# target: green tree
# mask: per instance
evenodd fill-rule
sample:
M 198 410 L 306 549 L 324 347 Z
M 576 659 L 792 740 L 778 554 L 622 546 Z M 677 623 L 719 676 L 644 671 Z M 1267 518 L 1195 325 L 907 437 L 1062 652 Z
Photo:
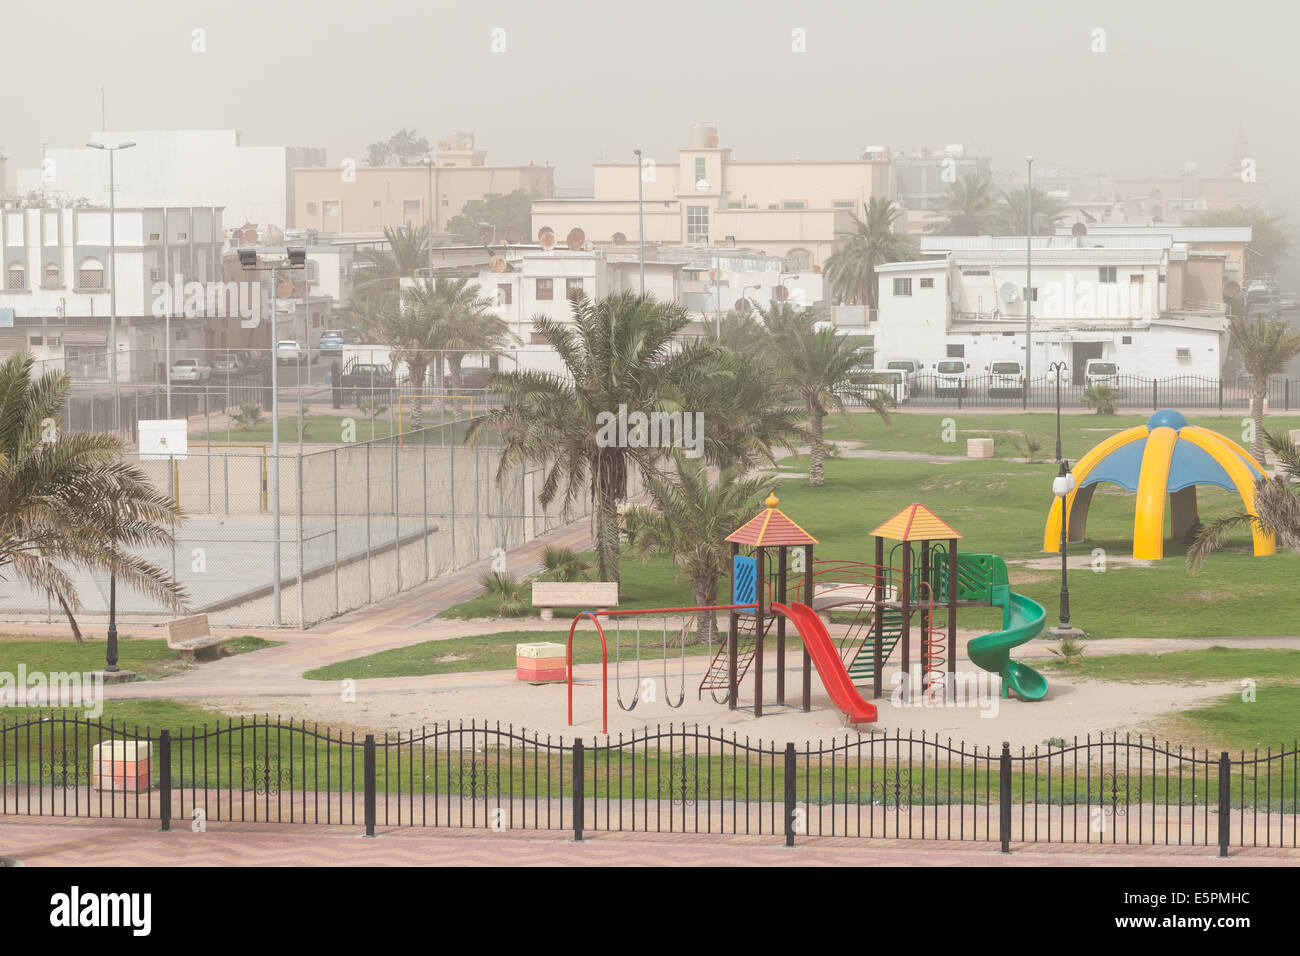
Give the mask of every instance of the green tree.
M 652 473 L 664 450 L 615 440 L 611 420 L 623 407 L 629 414 L 702 407 L 693 403 L 694 386 L 712 372 L 713 353 L 705 350 L 679 350 L 677 337 L 691 320 L 683 308 L 626 292 L 593 301 L 579 295 L 570 299 L 571 322 L 538 315 L 533 320 L 534 330 L 548 340 L 565 367 L 565 375 L 531 370 L 499 372 L 490 377 L 490 389 L 502 396 L 502 406 L 473 421 L 465 440 L 472 443 L 489 430 L 499 431 L 503 444 L 496 480 L 501 481 L 526 462 L 540 465 L 545 475 L 538 497 L 543 506 L 559 499 L 567 509 L 586 494 L 595 505 L 597 568 L 600 581 L 620 581 L 619 503 L 626 499 L 631 469 Z
M 847 240 L 828 257 L 825 265 L 826 273 L 837 301 L 846 304 L 864 304 L 873 309 L 878 308 L 878 277 L 874 269 L 880 264 L 919 258 L 919 249 L 910 237 L 894 231 L 894 223 L 902 213 L 889 199 L 873 196 L 865 205 L 865 215 L 862 219 L 852 212 L 853 231 L 839 234 Z
M 678 451 L 673 457 L 675 475 L 654 475 L 646 485 L 653 507 L 631 506 L 625 516 L 632 553 L 644 561 L 657 554 L 668 554 L 690 581 L 695 606 L 717 605 L 718 581 L 729 572 L 731 556 L 725 537 L 754 515 L 761 502 L 763 487 L 761 479 L 744 478 L 741 469 L 724 469 L 714 483 L 709 481 L 707 464 L 701 459 L 690 459 Z M 716 612 L 700 611 L 696 615 L 696 642 L 714 641 L 717 634 Z
M 1065 202 L 1036 187 L 1029 189 L 1019 188 L 1001 191 L 1001 202 L 994 234 L 1008 236 L 1024 236 L 1026 231 L 1027 215 L 1032 216 L 1033 235 L 1054 235 L 1057 227 L 1065 217 L 1067 209 Z M 1032 203 L 1032 208 L 1027 208 L 1026 203 Z
M 999 198 L 987 172 L 965 175 L 949 185 L 945 194 L 940 200 L 935 210 L 940 219 L 928 227 L 929 231 L 945 235 L 988 235 L 996 233 L 1000 218 Z
M 187 592 L 163 570 L 132 552 L 141 548 L 171 546 L 174 530 L 184 516 L 167 495 L 155 491 L 140 468 L 122 461 L 126 446 L 117 435 L 98 433 L 68 434 L 57 429 L 70 387 L 66 374 L 52 371 L 33 378 L 34 358 L 24 351 L 0 362 L 0 577 L 14 580 L 50 597 L 63 611 L 79 644 L 83 640 L 74 614 L 82 605 L 70 572 L 115 573 L 117 580 L 175 611 L 183 608 Z
M 427 225 L 417 226 L 385 227 L 384 232 L 386 243 L 384 247 L 359 251 L 350 311 L 355 320 L 364 327 L 368 314 L 377 311 L 386 299 L 397 295 L 402 278 L 414 278 L 418 271 L 427 269 L 431 233 Z
M 867 407 L 889 422 L 889 397 L 878 387 L 883 380 L 864 367 L 861 351 L 865 344 L 865 338 L 837 334 L 837 330 L 827 325 L 817 330 L 817 313 L 813 308 L 798 314 L 786 304 L 772 306 L 763 315 L 771 337 L 774 368 L 779 369 L 780 379 L 795 392 L 807 414 L 811 444 L 809 486 L 818 487 L 824 484 L 824 466 L 827 450 L 824 438 L 824 419 L 833 411 L 844 411 L 846 398 Z
M 480 225 L 486 223 L 495 228 L 495 241 L 500 242 L 517 242 L 530 235 L 531 230 L 533 194 L 522 188 L 507 194 L 488 193 L 481 199 L 471 199 L 466 202 L 461 214 L 453 217 L 447 224 L 447 231 L 455 235 L 460 242 L 470 244 L 481 243 L 484 230 L 491 236 L 493 230 Z
M 430 146 L 427 138 L 418 135 L 417 130 L 402 128 L 386 139 L 370 144 L 367 148 L 366 164 L 370 166 L 403 166 L 416 165 L 430 156 Z
M 1251 445 L 1251 452 L 1258 461 L 1263 459 L 1263 406 L 1268 393 L 1269 377 L 1282 373 L 1290 360 L 1300 353 L 1300 330 L 1295 329 L 1284 318 L 1233 316 L 1229 322 L 1230 345 L 1240 356 L 1244 368 L 1251 378 L 1252 392 L 1250 413 L 1252 418 L 1254 435 Z
M 1226 546 L 1230 533 L 1239 529 L 1260 529 L 1272 535 L 1279 545 L 1295 550 L 1300 549 L 1300 496 L 1296 479 L 1300 477 L 1300 449 L 1287 439 L 1264 432 L 1263 437 L 1278 459 L 1277 473 L 1272 477 L 1256 478 L 1253 511 L 1244 511 L 1222 516 L 1203 528 L 1190 546 L 1187 555 L 1187 568 L 1193 573 L 1199 570 L 1208 556 Z

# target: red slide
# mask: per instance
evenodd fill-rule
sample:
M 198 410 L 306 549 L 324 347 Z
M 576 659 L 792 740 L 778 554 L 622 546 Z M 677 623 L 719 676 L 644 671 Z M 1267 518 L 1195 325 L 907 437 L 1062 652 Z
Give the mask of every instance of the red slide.
M 810 607 L 802 603 L 795 602 L 788 606 L 774 602 L 770 609 L 784 615 L 792 621 L 811 657 L 824 686 L 836 706 L 847 715 L 851 724 L 877 721 L 877 708 L 861 697 L 854 686 L 822 621 Z

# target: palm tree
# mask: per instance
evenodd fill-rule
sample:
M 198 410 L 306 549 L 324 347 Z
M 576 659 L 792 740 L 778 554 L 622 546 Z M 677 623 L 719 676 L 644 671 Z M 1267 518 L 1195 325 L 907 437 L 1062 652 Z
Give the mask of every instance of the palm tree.
M 1296 491 L 1296 479 L 1300 479 L 1300 449 L 1287 439 L 1264 432 L 1263 436 L 1278 460 L 1278 467 L 1273 478 L 1261 477 L 1256 480 L 1253 512 L 1238 512 L 1218 518 L 1202 529 L 1188 550 L 1187 565 L 1191 573 L 1198 571 L 1210 554 L 1223 548 L 1231 532 L 1240 528 L 1251 530 L 1258 528 L 1272 535 L 1277 542 L 1292 549 L 1300 549 L 1300 495 Z
M 0 362 L 0 574 L 44 593 L 61 607 L 79 644 L 83 639 L 73 613 L 82 607 L 70 570 L 115 574 L 118 580 L 176 611 L 185 606 L 186 592 L 165 571 L 132 553 L 133 548 L 170 546 L 173 529 L 184 517 L 168 496 L 155 491 L 139 468 L 121 461 L 125 446 L 117 435 L 98 433 L 69 434 L 56 431 L 70 386 L 66 374 L 49 371 L 33 379 L 34 356 L 24 351 Z
M 675 476 L 654 476 L 646 486 L 654 507 L 631 506 L 625 514 L 633 554 L 645 561 L 656 554 L 668 554 L 690 580 L 694 604 L 698 607 L 717 605 L 718 582 L 730 569 L 730 548 L 724 538 L 756 513 L 764 490 L 760 479 L 745 479 L 740 468 L 721 471 L 716 482 L 710 484 L 706 462 L 674 453 Z M 717 633 L 716 612 L 700 611 L 696 613 L 696 642 L 713 641 Z
M 1268 391 L 1268 378 L 1282 372 L 1290 360 L 1300 353 L 1300 331 L 1293 328 L 1285 319 L 1262 316 L 1255 317 L 1235 316 L 1230 319 L 1229 328 L 1231 346 L 1236 349 L 1252 383 L 1251 416 L 1253 422 L 1252 455 L 1259 461 L 1263 456 L 1263 407 Z
M 902 212 L 886 198 L 872 196 L 865 206 L 865 219 L 850 213 L 854 228 L 852 232 L 839 233 L 848 240 L 829 256 L 825 264 L 826 272 L 837 300 L 846 304 L 864 304 L 874 310 L 878 305 L 878 277 L 874 269 L 880 264 L 917 258 L 919 254 L 916 244 L 908 236 L 894 232 L 894 222 Z
M 863 367 L 862 338 L 837 334 L 837 330 L 827 325 L 817 330 L 815 309 L 796 314 L 787 304 L 770 307 L 763 317 L 772 337 L 775 367 L 780 370 L 781 380 L 794 390 L 807 413 L 811 446 L 810 487 L 823 486 L 826 451 L 824 439 L 824 418 L 833 411 L 843 411 L 846 397 L 871 409 L 887 422 L 889 399 L 883 391 L 872 387 L 881 383 L 881 379 Z
M 359 263 L 357 272 L 365 277 L 355 283 L 352 296 L 352 311 L 363 319 L 377 308 L 382 300 L 398 293 L 401 278 L 413 278 L 419 270 L 428 268 L 431 237 L 428 225 L 421 226 L 385 227 L 386 248 L 360 250 L 358 254 Z
M 459 391 L 464 357 L 470 354 L 491 352 L 500 348 L 512 339 L 507 323 L 492 312 L 492 300 L 479 295 L 480 287 L 466 276 L 456 280 L 438 278 L 433 289 L 434 298 L 443 330 L 442 341 L 446 355 L 453 391 Z
M 999 203 L 990 177 L 987 172 L 966 175 L 949 185 L 947 191 L 934 210 L 942 218 L 929 226 L 929 231 L 947 235 L 987 235 L 995 232 L 999 219 Z
M 1001 192 L 1002 202 L 994 234 L 1012 236 L 1024 236 L 1026 231 L 1027 215 L 1032 215 L 1033 235 L 1054 235 L 1057 226 L 1066 215 L 1066 203 L 1036 187 L 1028 190 L 1024 187 Z M 1032 202 L 1032 208 L 1026 209 L 1026 202 Z
M 610 420 L 623 409 L 629 414 L 668 410 L 668 406 L 702 408 L 689 398 L 712 372 L 710 351 L 677 348 L 676 337 L 691 321 L 684 308 L 626 292 L 594 301 L 578 295 L 570 299 L 571 322 L 538 315 L 533 320 L 534 329 L 549 342 L 565 366 L 565 375 L 528 369 L 494 373 L 488 386 L 502 397 L 502 407 L 474 420 L 465 437 L 471 443 L 490 429 L 499 431 L 503 440 L 496 480 L 500 481 L 524 463 L 539 463 L 545 475 L 538 498 L 545 507 L 558 498 L 567 510 L 585 493 L 593 501 L 596 527 L 597 570 L 600 581 L 620 581 L 619 503 L 627 497 L 629 473 L 635 468 L 651 474 L 665 450 L 610 440 Z

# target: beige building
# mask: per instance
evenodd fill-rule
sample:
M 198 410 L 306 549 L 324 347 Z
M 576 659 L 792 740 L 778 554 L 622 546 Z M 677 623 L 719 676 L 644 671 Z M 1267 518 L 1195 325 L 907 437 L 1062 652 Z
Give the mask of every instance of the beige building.
M 554 194 L 554 167 L 533 165 L 497 166 L 485 164 L 486 152 L 475 148 L 472 133 L 453 132 L 437 146 L 432 169 L 426 165 L 393 167 L 339 166 L 294 169 L 295 226 L 331 233 L 380 233 L 384 228 L 423 224 L 430 220 L 431 201 L 435 232 L 444 229 L 452 218 L 461 214 L 467 201 L 483 199 L 487 194 L 507 194 L 521 188 L 536 197 L 547 198 Z
M 753 248 L 792 260 L 793 269 L 820 267 L 832 252 L 840 232 L 850 229 L 849 211 L 859 212 L 870 197 L 891 195 L 890 165 L 887 154 L 858 159 L 828 160 L 737 160 L 730 149 L 720 146 L 716 126 L 696 122 L 690 129 L 689 141 L 670 162 L 645 157 L 640 173 L 646 242 L 696 246 L 723 244 Z M 550 228 L 561 243 L 577 228 L 585 240 L 602 245 L 638 242 L 638 163 L 634 157 L 622 162 L 597 162 L 593 168 L 593 197 L 580 199 L 542 199 L 533 204 L 533 235 Z

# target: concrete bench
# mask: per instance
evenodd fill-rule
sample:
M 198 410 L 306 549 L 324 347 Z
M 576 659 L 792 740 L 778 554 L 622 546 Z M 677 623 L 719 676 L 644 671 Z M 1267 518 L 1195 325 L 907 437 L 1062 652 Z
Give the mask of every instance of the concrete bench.
M 597 610 L 618 607 L 618 584 L 614 582 L 551 582 L 537 581 L 532 584 L 532 606 L 541 608 L 541 620 L 552 620 L 554 608 L 579 608 Z
M 967 457 L 973 459 L 990 459 L 994 458 L 994 440 L 991 438 L 971 438 L 967 440 Z
M 178 651 L 183 660 L 194 660 L 196 651 L 203 648 L 220 646 L 230 640 L 230 636 L 215 636 L 210 633 L 207 615 L 201 614 L 171 620 L 167 624 L 168 631 L 167 644 L 169 649 Z

